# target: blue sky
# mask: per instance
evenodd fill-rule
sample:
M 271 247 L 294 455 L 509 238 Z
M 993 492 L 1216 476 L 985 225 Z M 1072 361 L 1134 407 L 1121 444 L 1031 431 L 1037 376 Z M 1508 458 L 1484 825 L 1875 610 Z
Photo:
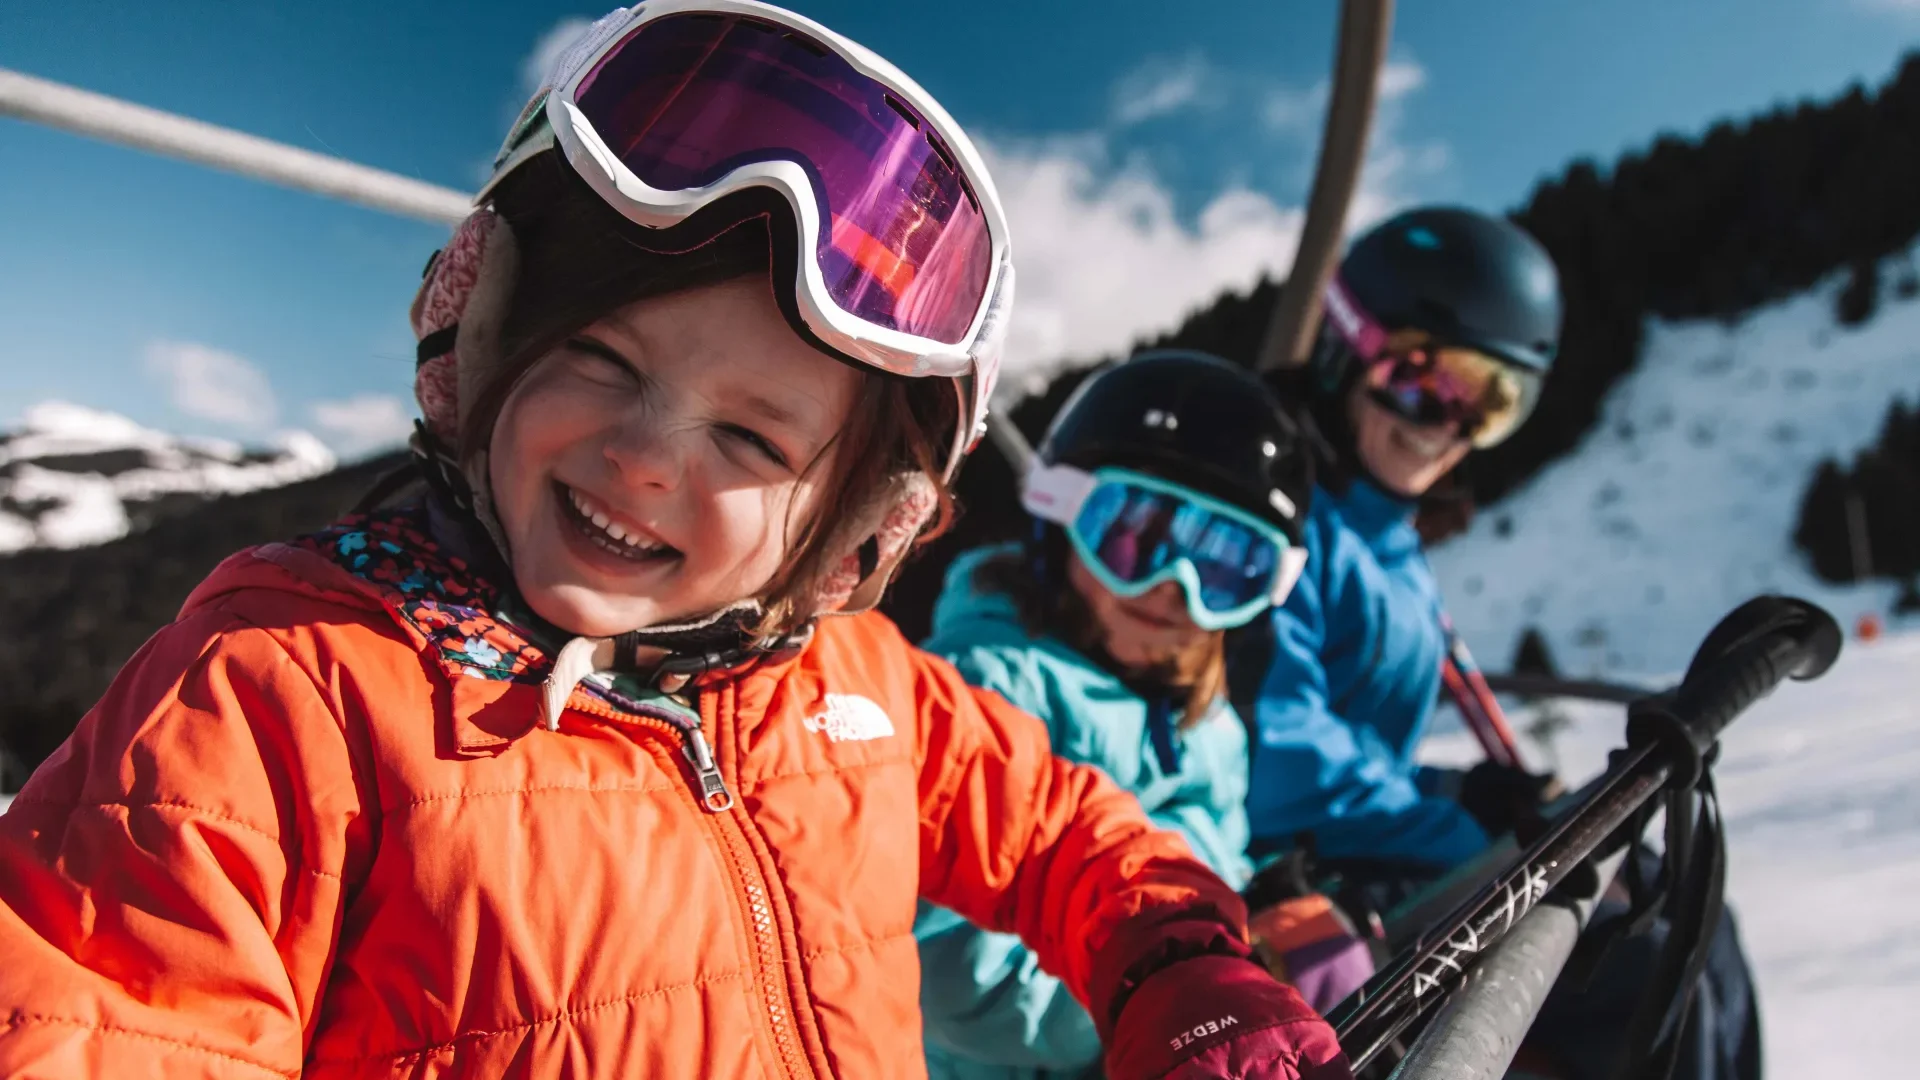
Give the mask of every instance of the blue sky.
M 924 84 L 987 146 L 1013 219 L 1023 278 L 1014 359 L 1027 362 L 1113 350 L 1289 257 L 1322 109 L 1337 7 L 1331 0 L 1220 0 L 1212 4 L 984 0 L 968 5 L 795 0 L 797 7 L 888 56 Z M 394 437 L 410 411 L 411 338 L 404 315 L 421 266 L 444 230 L 0 119 L 0 426 L 49 397 L 112 410 L 169 430 L 261 441 L 290 426 L 314 430 L 349 455 Z M 1605 161 L 1666 131 L 1696 132 L 1718 118 L 1883 80 L 1920 40 L 1920 0 L 1612 0 L 1606 4 L 1407 0 L 1399 5 L 1386 97 L 1357 215 L 1362 220 L 1407 202 L 1440 199 L 1505 210 L 1578 155 Z M 592 7 L 542 0 L 334 0 L 328 4 L 0 0 L 0 65 L 448 185 L 470 189 L 520 102 L 530 56 Z

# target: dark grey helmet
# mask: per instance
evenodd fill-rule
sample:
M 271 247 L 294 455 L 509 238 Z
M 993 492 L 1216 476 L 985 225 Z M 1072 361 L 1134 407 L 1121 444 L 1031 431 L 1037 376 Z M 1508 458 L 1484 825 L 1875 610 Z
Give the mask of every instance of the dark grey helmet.
M 1558 273 L 1548 252 L 1526 231 L 1504 218 L 1456 207 L 1427 207 L 1406 211 L 1373 228 L 1354 242 L 1339 267 L 1341 285 L 1375 322 L 1388 330 L 1419 328 L 1448 343 L 1472 347 L 1517 366 L 1545 375 L 1557 353 L 1563 313 Z
M 1061 408 L 1037 452 L 1042 463 L 1070 465 L 1088 470 L 1104 466 L 1130 468 L 1203 492 L 1268 521 L 1299 544 L 1314 481 L 1313 455 L 1301 429 L 1254 374 L 1218 357 L 1199 352 L 1166 350 L 1148 352 L 1090 375 Z

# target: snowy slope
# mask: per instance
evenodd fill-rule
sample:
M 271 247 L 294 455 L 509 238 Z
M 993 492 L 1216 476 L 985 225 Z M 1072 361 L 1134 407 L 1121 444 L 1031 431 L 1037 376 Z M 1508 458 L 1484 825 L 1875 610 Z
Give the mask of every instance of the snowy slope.
M 73 548 L 102 543 L 128 534 L 170 500 L 203 498 L 282 485 L 323 473 L 335 466 L 334 456 L 315 437 L 303 432 L 284 433 L 273 450 L 250 450 L 222 441 L 185 439 L 144 428 L 123 417 L 61 402 L 45 402 L 28 410 L 21 430 L 0 437 L 0 553 L 35 547 Z
M 1818 583 L 1790 540 L 1802 495 L 1819 459 L 1833 454 L 1847 462 L 1876 437 L 1889 401 L 1897 394 L 1920 400 L 1920 301 L 1887 301 L 1873 320 L 1855 331 L 1834 326 L 1829 286 L 1757 312 L 1736 326 L 1696 323 L 1651 326 L 1640 366 L 1605 401 L 1601 420 L 1575 454 L 1548 467 L 1510 498 L 1480 515 L 1469 534 L 1441 546 L 1432 559 L 1457 624 L 1490 669 L 1505 669 L 1526 626 L 1540 627 L 1560 667 L 1569 674 L 1656 673 L 1683 669 L 1699 639 L 1720 616 L 1754 593 L 1781 590 L 1826 604 L 1847 625 L 1864 610 L 1887 611 L 1895 589 L 1889 584 L 1837 589 Z
M 1717 776 L 1730 839 L 1730 898 L 1759 981 L 1768 1075 L 1793 1078 L 1909 1077 L 1917 1074 L 1908 1020 L 1920 1014 L 1920 822 L 1920 632 L 1866 644 L 1850 642 L 1835 668 L 1815 683 L 1787 685 L 1738 720 L 1727 732 Z M 1533 743 L 1530 764 L 1555 765 L 1570 779 L 1582 780 L 1602 770 L 1607 752 L 1623 740 L 1624 710 L 1617 707 L 1559 705 L 1576 725 L 1554 741 L 1550 755 Z M 1479 757 L 1470 737 L 1458 732 L 1428 740 L 1421 757 L 1434 763 L 1466 764 Z

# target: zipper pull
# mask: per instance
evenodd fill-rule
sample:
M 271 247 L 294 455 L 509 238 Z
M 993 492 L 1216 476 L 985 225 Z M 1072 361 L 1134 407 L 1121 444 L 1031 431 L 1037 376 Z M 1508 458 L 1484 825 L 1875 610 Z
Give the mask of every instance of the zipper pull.
M 697 727 L 688 729 L 683 751 L 696 770 L 702 803 L 708 811 L 716 813 L 726 812 L 734 806 L 734 799 L 726 786 L 702 731 Z

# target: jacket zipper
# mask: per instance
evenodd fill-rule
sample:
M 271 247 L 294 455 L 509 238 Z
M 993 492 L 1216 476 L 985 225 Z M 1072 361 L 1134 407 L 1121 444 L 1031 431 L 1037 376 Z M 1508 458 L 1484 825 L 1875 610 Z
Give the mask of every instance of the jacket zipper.
M 681 751 L 695 772 L 694 793 L 703 808 L 716 815 L 733 809 L 734 799 L 719 770 L 710 745 L 700 726 L 682 717 L 669 714 L 664 710 L 627 713 L 599 705 L 590 699 L 583 705 L 580 697 L 568 702 L 568 708 L 617 722 L 647 727 L 665 726 L 678 736 Z
M 737 804 L 725 781 L 701 725 L 663 711 L 620 712 L 576 693 L 566 707 L 615 722 L 651 728 L 667 728 L 679 737 L 680 749 L 695 773 L 694 795 L 721 827 L 722 839 L 739 886 L 746 899 L 754 953 L 755 980 L 761 988 L 769 1034 L 786 1076 L 794 1080 L 813 1077 L 788 997 L 785 957 L 765 879 L 745 835 L 746 824 L 732 812 Z

